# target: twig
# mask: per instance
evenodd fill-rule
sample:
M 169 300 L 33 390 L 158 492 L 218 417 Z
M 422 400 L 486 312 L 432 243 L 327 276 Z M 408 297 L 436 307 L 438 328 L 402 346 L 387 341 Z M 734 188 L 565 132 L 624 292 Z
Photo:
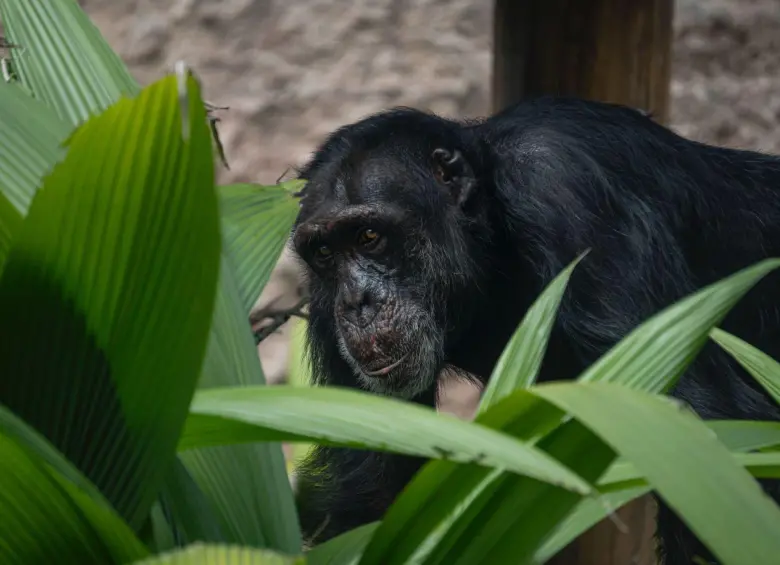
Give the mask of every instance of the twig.
M 276 181 L 276 184 L 279 184 L 285 176 L 289 173 L 290 169 L 290 167 L 288 167 L 279 177 Z
M 308 319 L 308 315 L 302 310 L 309 302 L 308 297 L 303 297 L 293 306 L 289 308 L 276 310 L 272 309 L 272 305 L 262 310 L 258 310 L 250 315 L 250 322 L 253 328 L 253 334 L 255 338 L 255 343 L 258 344 L 275 332 L 293 316 L 304 319 Z M 262 327 L 255 329 L 262 321 L 271 320 L 271 323 Z
M 227 106 L 218 106 L 214 104 L 204 100 L 204 104 L 208 112 L 211 112 L 219 110 L 228 110 L 231 109 Z
M 0 55 L 0 73 L 2 74 L 2 78 L 6 83 L 10 83 L 16 79 L 16 74 L 13 68 L 12 59 L 10 52 L 13 48 L 18 50 L 19 46 L 10 42 L 0 35 L 0 50 L 9 51 L 8 56 L 4 53 Z
M 7 49 L 16 48 L 20 47 L 19 46 L 8 41 L 5 37 L 0 35 L 0 48 Z
M 217 124 L 220 120 L 220 118 L 214 115 L 214 112 L 221 110 L 229 110 L 229 107 L 225 106 L 218 106 L 208 102 L 204 101 L 208 121 L 212 136 L 216 145 L 218 155 L 224 167 L 228 170 L 230 170 L 230 168 L 225 155 L 224 148 L 217 129 Z

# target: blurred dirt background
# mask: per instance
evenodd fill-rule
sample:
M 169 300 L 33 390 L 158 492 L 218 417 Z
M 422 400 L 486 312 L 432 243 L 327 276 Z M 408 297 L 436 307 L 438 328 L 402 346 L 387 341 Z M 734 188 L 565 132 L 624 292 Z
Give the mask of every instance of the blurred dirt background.
M 273 183 L 289 166 L 300 164 L 329 131 L 365 115 L 395 105 L 422 107 L 450 117 L 470 117 L 488 114 L 491 60 L 492 0 L 80 0 L 86 10 L 141 83 L 155 81 L 179 59 L 184 59 L 200 74 L 208 101 L 231 108 L 222 115 L 221 133 L 231 167 L 219 180 Z M 676 9 L 672 103 L 672 127 L 683 134 L 702 141 L 780 153 L 780 0 L 678 0 Z M 270 381 L 277 382 L 286 379 L 289 327 L 261 343 L 259 354 Z M 285 255 L 260 300 L 261 305 L 281 297 L 280 306 L 296 302 L 295 265 Z M 467 417 L 476 395 L 465 386 L 448 387 L 443 408 Z

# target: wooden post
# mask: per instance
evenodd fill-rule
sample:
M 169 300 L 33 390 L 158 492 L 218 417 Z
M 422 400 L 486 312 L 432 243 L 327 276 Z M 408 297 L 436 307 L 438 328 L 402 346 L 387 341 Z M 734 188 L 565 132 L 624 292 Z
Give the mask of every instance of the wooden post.
M 652 112 L 656 119 L 665 120 L 668 114 L 669 87 L 671 68 L 672 21 L 674 0 L 497 0 L 494 21 L 494 109 L 498 110 L 529 95 L 559 94 L 632 105 Z
M 624 104 L 651 112 L 656 120 L 663 122 L 668 119 L 673 13 L 674 0 L 495 0 L 493 104 L 497 111 L 528 96 L 543 94 L 557 94 Z M 551 560 L 547 565 L 655 565 L 655 505 L 650 497 L 646 496 L 623 507 L 618 513 L 619 519 L 628 527 L 629 533 L 620 533 L 614 521 L 605 520 L 596 525 Z

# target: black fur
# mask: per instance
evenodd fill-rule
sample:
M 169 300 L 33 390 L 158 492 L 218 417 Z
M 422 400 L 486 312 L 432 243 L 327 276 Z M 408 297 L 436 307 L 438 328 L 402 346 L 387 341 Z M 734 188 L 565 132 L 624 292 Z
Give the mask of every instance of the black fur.
M 327 140 L 299 175 L 307 180 L 298 227 L 327 218 L 351 204 L 397 204 L 405 215 L 406 236 L 421 242 L 412 250 L 408 239 L 373 277 L 361 279 L 375 297 L 389 293 L 397 323 L 403 322 L 409 301 L 435 312 L 440 351 L 435 355 L 436 371 L 451 365 L 486 380 L 499 354 L 531 302 L 554 276 L 587 247 L 592 250 L 574 271 L 540 375 L 540 380 L 573 378 L 644 319 L 699 288 L 767 257 L 780 257 L 780 158 L 752 152 L 714 147 L 684 139 L 632 108 L 593 102 L 545 97 L 516 105 L 482 122 L 458 123 L 409 109 L 392 110 L 339 129 Z M 303 468 L 298 479 L 302 527 L 317 543 L 381 516 L 423 461 L 385 454 L 322 448 Z M 672 393 L 690 404 L 701 417 L 780 420 L 780 409 L 726 354 L 710 342 Z M 309 270 L 312 303 L 309 345 L 316 382 L 358 387 L 363 385 L 339 351 L 339 328 L 345 328 L 333 304 L 343 300 L 339 285 L 342 271 Z M 780 360 L 780 276 L 771 274 L 742 300 L 721 326 Z M 661 505 L 658 530 L 666 565 L 689 565 L 694 555 L 713 558 L 667 507 Z M 460 154 L 456 176 L 430 173 L 437 161 L 429 157 L 439 148 Z M 437 395 L 434 377 L 413 399 L 432 406 Z M 764 483 L 776 499 L 780 496 L 777 483 Z M 421 376 L 407 367 L 398 379 Z M 295 242 L 304 252 L 308 240 L 301 238 Z M 461 184 L 450 191 L 453 178 Z

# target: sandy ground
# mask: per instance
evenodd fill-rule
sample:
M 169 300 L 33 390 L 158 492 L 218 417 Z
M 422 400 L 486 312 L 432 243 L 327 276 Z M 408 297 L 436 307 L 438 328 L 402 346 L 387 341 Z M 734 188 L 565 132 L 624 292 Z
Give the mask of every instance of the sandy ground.
M 488 113 L 491 51 L 492 2 L 479 0 L 169 0 L 81 0 L 83 6 L 142 83 L 156 79 L 178 59 L 185 59 L 201 75 L 208 100 L 232 108 L 224 117 L 221 130 L 232 171 L 222 174 L 222 181 L 274 182 L 289 166 L 300 163 L 327 132 L 341 125 L 387 107 L 401 104 L 426 108 L 448 116 L 478 116 Z M 780 0 L 677 0 L 672 91 L 672 126 L 683 134 L 703 141 L 780 153 Z M 273 382 L 285 379 L 288 354 L 288 334 L 286 330 L 264 341 L 259 351 L 266 373 Z M 293 303 L 296 274 L 290 262 L 284 258 L 260 302 L 283 296 L 285 302 Z M 473 390 L 449 390 L 445 404 L 447 409 L 467 416 L 474 399 Z

